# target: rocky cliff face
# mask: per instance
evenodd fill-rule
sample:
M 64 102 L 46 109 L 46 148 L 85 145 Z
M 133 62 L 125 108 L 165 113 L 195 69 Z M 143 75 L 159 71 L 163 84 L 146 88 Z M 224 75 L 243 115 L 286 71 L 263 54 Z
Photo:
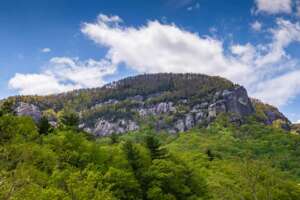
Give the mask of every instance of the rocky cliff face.
M 87 132 L 92 134 L 96 136 L 104 136 L 114 134 L 112 133 L 120 134 L 132 131 L 135 131 L 139 129 L 139 127 L 136 122 L 132 121 L 133 120 L 120 119 L 114 122 L 113 122 L 108 119 L 107 120 L 103 119 L 98 119 L 94 126 L 92 127 L 86 127 L 83 123 L 82 128 Z
M 212 122 L 220 113 L 230 113 L 234 115 L 234 120 L 241 122 L 243 118 L 252 114 L 255 112 L 250 100 L 245 89 L 239 85 L 230 90 L 224 90 L 218 91 L 213 94 L 211 99 L 204 99 L 198 103 L 193 104 L 190 99 L 185 99 L 175 102 L 169 101 L 165 101 L 148 104 L 146 102 L 153 97 L 152 96 L 135 98 L 130 98 L 130 101 L 134 102 L 134 106 L 130 108 L 127 112 L 136 113 L 136 117 L 133 119 L 120 118 L 116 120 L 108 117 L 102 117 L 97 119 L 96 123 L 90 125 L 83 123 L 82 126 L 85 130 L 96 135 L 108 135 L 113 133 L 113 132 L 118 134 L 130 131 L 138 130 L 140 122 L 147 122 L 150 118 L 154 119 L 154 124 L 157 130 L 164 130 L 170 133 L 182 132 L 201 124 Z M 113 105 L 117 104 L 115 100 L 110 100 L 108 101 L 97 105 L 98 110 L 102 106 Z M 123 110 L 122 105 L 118 110 Z
M 42 114 L 39 108 L 36 106 L 35 105 L 22 102 L 20 102 L 15 109 L 15 111 L 16 115 L 21 116 L 28 116 L 32 117 L 35 122 L 37 122 L 41 119 L 42 115 Z
M 37 122 L 42 116 L 42 111 L 52 109 L 54 113 L 63 109 L 65 105 L 72 105 L 79 114 L 80 118 L 80 128 L 96 136 L 109 135 L 113 133 L 120 134 L 132 131 L 138 130 L 142 124 L 150 123 L 159 131 L 166 131 L 170 133 L 182 132 L 199 125 L 207 125 L 213 121 L 220 113 L 230 113 L 232 121 L 239 124 L 243 123 L 244 118 L 257 112 L 259 109 L 258 103 L 250 100 L 244 87 L 236 85 L 225 79 L 197 74 L 152 74 L 133 77 L 109 84 L 101 88 L 77 91 L 53 96 L 41 97 L 17 97 L 16 102 L 18 102 L 15 110 L 18 115 L 27 115 L 32 117 Z M 272 109 L 268 109 L 264 106 L 263 115 L 265 124 L 272 124 L 272 122 L 280 118 L 285 119 Z M 58 120 L 52 117 L 50 121 L 56 122 Z

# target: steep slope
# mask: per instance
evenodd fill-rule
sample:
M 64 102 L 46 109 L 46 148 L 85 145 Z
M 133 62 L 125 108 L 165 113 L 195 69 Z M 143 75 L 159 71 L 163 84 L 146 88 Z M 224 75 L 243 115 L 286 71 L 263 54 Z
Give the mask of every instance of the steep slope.
M 57 116 L 62 110 L 70 109 L 79 113 L 80 119 L 80 128 L 95 135 L 106 135 L 114 133 L 123 133 L 137 130 L 144 124 L 148 124 L 155 127 L 158 130 L 163 130 L 172 133 L 185 131 L 199 125 L 207 125 L 215 119 L 218 114 L 223 113 L 229 114 L 232 122 L 240 124 L 243 122 L 244 118 L 255 113 L 255 109 L 244 88 L 220 77 L 215 77 L 198 74 L 178 74 L 163 73 L 159 74 L 146 74 L 128 78 L 108 84 L 101 88 L 88 89 L 75 91 L 56 95 L 44 96 L 19 96 L 10 98 L 14 105 L 17 115 L 31 115 L 36 121 L 41 115 L 46 115 L 52 124 L 56 124 L 58 120 Z M 269 117 L 265 123 L 272 124 L 278 117 L 273 118 Z M 256 109 L 259 104 L 254 102 Z

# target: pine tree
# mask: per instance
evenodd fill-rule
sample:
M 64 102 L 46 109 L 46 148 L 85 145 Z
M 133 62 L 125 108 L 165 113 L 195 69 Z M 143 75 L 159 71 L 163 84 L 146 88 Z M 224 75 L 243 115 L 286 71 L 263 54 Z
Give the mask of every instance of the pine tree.
M 127 157 L 127 159 L 134 172 L 137 172 L 141 167 L 141 162 L 138 150 L 131 141 L 126 141 L 123 146 L 123 149 Z
M 150 152 L 152 160 L 156 159 L 160 159 L 165 157 L 166 155 L 166 151 L 165 149 L 161 147 L 161 144 L 158 138 L 152 134 L 148 134 L 150 135 L 147 135 L 145 141 L 146 145 Z
M 51 128 L 51 124 L 50 126 L 48 119 L 46 117 L 42 117 L 39 122 L 38 125 L 39 133 L 45 135 L 46 135 L 50 132 Z

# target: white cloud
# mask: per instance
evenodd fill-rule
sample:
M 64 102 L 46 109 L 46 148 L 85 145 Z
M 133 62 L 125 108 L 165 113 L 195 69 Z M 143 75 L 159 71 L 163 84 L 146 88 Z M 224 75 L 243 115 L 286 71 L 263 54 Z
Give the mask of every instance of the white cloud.
M 49 48 L 45 48 L 41 49 L 41 52 L 46 53 L 52 52 L 51 51 L 51 49 Z
M 294 71 L 288 72 L 282 75 L 272 79 L 260 82 L 257 86 L 256 91 L 252 94 L 257 98 L 262 99 L 267 102 L 270 102 L 275 105 L 283 105 L 287 103 L 292 100 L 295 96 L 300 94 L 300 70 L 298 70 Z
M 252 62 L 254 59 L 255 55 L 255 51 L 256 51 L 255 47 L 248 43 L 249 44 L 243 45 L 235 45 L 231 46 L 231 52 L 236 55 L 239 56 L 240 61 L 244 62 L 242 63 L 247 63 L 252 64 Z
M 41 73 L 29 74 L 21 74 L 17 73 L 9 82 L 9 86 L 14 89 L 19 91 L 19 93 L 24 95 L 35 94 L 44 95 L 63 92 L 69 91 L 75 89 L 88 88 L 93 87 L 97 87 L 101 86 L 106 82 L 102 79 L 107 75 L 113 74 L 115 72 L 115 68 L 110 62 L 105 60 L 97 61 L 90 59 L 85 61 L 81 61 L 76 58 L 60 57 L 55 57 L 50 60 L 48 64 L 45 68 Z
M 297 79 L 292 79 L 279 88 L 276 94 L 278 80 L 286 80 L 286 77 L 295 77 L 294 73 L 298 74 L 295 70 L 297 60 L 291 58 L 284 49 L 293 42 L 299 41 L 300 33 L 299 23 L 293 23 L 289 21 L 281 19 L 277 19 L 277 28 L 271 29 L 269 32 L 272 37 L 271 43 L 254 46 L 251 44 L 235 44 L 230 47 L 228 51 L 224 46 L 222 41 L 208 36 L 201 36 L 195 33 L 192 33 L 178 27 L 174 24 L 162 24 L 157 21 L 149 21 L 146 25 L 139 27 L 129 27 L 123 26 L 120 22 L 108 23 L 100 18 L 94 23 L 85 23 L 82 27 L 82 32 L 93 41 L 108 48 L 107 58 L 115 65 L 123 63 L 128 67 L 140 73 L 175 72 L 192 72 L 223 76 L 247 87 L 251 95 L 276 105 L 282 105 L 286 103 L 295 95 L 300 91 Z M 262 87 L 265 83 L 269 87 Z M 287 90 L 284 96 L 282 91 Z M 278 99 L 274 99 L 275 95 Z
M 251 28 L 252 30 L 257 32 L 261 31 L 262 27 L 262 23 L 258 21 L 256 21 L 251 24 Z
M 258 12 L 260 12 L 270 14 L 287 13 L 291 13 L 292 11 L 292 0 L 256 0 L 257 13 Z
M 44 95 L 48 94 L 61 92 L 70 90 L 74 87 L 69 86 L 71 85 L 60 84 L 58 80 L 54 77 L 48 74 L 21 74 L 17 73 L 9 82 L 9 86 L 14 89 L 18 90 L 20 94 L 24 95 L 33 94 L 39 94 Z
M 229 78 L 237 80 L 241 80 L 240 78 L 249 73 L 247 66 L 243 65 L 232 57 L 227 58 L 224 54 L 224 51 L 222 42 L 208 36 L 202 37 L 196 34 L 188 32 L 179 28 L 173 24 L 162 24 L 157 21 L 150 21 L 147 25 L 138 28 L 132 27 L 124 27 L 119 24 L 108 24 L 98 18 L 97 23 L 85 23 L 82 28 L 82 32 L 95 42 L 109 48 L 107 56 L 115 64 L 125 63 L 129 67 L 141 73 L 148 72 L 196 72 L 214 75 L 221 74 Z
M 298 23 L 293 23 L 287 20 L 284 20 L 280 18 L 278 19 L 277 20 L 277 28 L 275 29 L 271 29 L 270 32 L 273 36 L 273 41 L 269 45 L 264 47 L 265 49 L 264 51 L 268 52 L 268 53 L 261 56 L 257 59 L 256 64 L 260 66 L 263 66 L 276 63 L 281 61 L 285 56 L 287 59 L 288 55 L 286 53 L 285 48 L 291 44 L 293 42 L 299 42 L 300 40 L 300 24 Z

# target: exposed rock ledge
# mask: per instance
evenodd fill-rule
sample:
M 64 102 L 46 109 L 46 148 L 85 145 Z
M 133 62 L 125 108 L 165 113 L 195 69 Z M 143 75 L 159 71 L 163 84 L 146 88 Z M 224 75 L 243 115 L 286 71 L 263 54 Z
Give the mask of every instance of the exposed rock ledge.
M 137 123 L 131 120 L 126 120 L 122 119 L 118 120 L 115 122 L 111 122 L 107 120 L 101 119 L 99 119 L 96 123 L 94 127 L 95 128 L 84 128 L 85 131 L 89 133 L 91 133 L 97 136 L 103 136 L 110 135 L 113 133 L 120 134 L 125 133 L 130 131 L 134 131 L 139 129 L 139 127 Z
M 232 90 L 219 91 L 214 94 L 212 100 L 195 105 L 184 113 L 180 113 L 180 117 L 175 117 L 171 123 L 167 124 L 162 120 L 158 120 L 156 123 L 157 130 L 165 130 L 171 133 L 186 131 L 204 122 L 210 122 L 214 120 L 219 113 L 231 113 L 235 114 L 235 120 L 241 120 L 246 116 L 253 114 L 255 111 L 247 94 L 246 90 L 242 87 L 236 87 Z M 138 130 L 139 127 L 138 123 L 132 120 L 124 119 L 118 119 L 116 122 L 109 119 L 104 119 L 100 118 L 93 127 L 85 127 L 85 130 L 98 136 L 103 135 L 109 135 L 113 133 L 121 134 L 130 131 Z M 156 104 L 146 106 L 142 104 L 133 110 L 138 113 L 141 119 L 146 119 L 146 117 L 151 115 L 158 116 L 166 115 L 169 116 L 174 116 L 180 112 L 174 102 L 160 102 Z
M 22 102 L 20 102 L 17 106 L 15 110 L 16 114 L 19 116 L 28 116 L 32 117 L 35 122 L 37 122 L 41 119 L 42 115 L 42 114 L 39 108 L 36 106 L 35 105 Z

